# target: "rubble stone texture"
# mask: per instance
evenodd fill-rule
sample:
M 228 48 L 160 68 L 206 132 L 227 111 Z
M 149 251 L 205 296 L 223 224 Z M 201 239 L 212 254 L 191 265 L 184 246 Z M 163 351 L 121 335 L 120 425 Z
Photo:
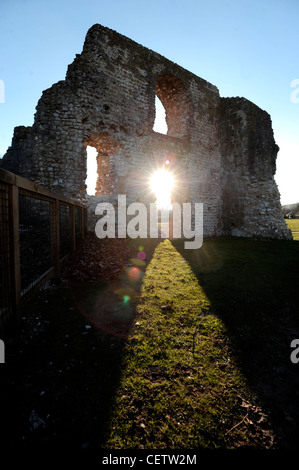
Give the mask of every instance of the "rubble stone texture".
M 67 70 L 66 78 L 44 91 L 37 105 L 33 127 L 16 126 L 11 146 L 1 161 L 2 167 L 64 195 L 88 203 L 90 208 L 91 220 L 97 203 L 102 201 L 117 202 L 117 194 L 127 194 L 127 203 L 136 202 L 150 203 L 155 199 L 149 185 L 149 178 L 153 170 L 163 165 L 167 158 L 170 162 L 169 167 L 175 176 L 176 183 L 172 196 L 175 202 L 202 202 L 204 209 L 204 236 L 238 236 L 292 239 L 291 233 L 283 220 L 279 193 L 274 178 L 278 148 L 274 140 L 270 115 L 245 98 L 221 98 L 216 87 L 158 54 L 107 28 L 96 24 L 87 33 L 82 53 L 77 55 Z M 87 146 L 96 147 L 98 172 L 95 197 L 86 195 Z M 154 132 L 156 94 L 165 107 L 168 131 L 166 135 Z

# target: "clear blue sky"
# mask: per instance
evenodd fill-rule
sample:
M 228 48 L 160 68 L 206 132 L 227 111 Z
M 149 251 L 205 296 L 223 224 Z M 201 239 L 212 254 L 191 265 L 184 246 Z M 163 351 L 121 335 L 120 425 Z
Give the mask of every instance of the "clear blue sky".
M 0 155 L 4 154 L 11 143 L 14 127 L 20 125 L 33 125 L 36 104 L 43 91 L 65 77 L 67 67 L 73 60 L 76 54 L 81 52 L 87 30 L 97 22 L 112 29 L 161 54 L 218 87 L 221 96 L 242 96 L 252 101 L 271 115 L 275 139 L 280 148 L 278 156 L 276 178 L 283 204 L 299 201 L 299 102 L 291 101 L 291 94 L 299 100 L 299 64 L 298 55 L 299 33 L 299 0 L 79 0 L 0 0 Z M 298 83 L 294 89 L 290 84 L 297 79 Z M 4 83 L 4 97 L 1 87 Z

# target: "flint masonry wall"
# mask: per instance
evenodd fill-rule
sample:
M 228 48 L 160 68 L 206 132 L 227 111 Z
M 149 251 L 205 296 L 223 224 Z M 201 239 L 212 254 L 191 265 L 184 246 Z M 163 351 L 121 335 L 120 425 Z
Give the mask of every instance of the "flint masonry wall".
M 276 170 L 276 156 L 279 149 L 274 140 L 270 117 L 267 113 L 249 101 L 242 98 L 221 99 L 220 112 L 220 118 L 221 152 L 223 164 L 222 195 L 222 215 L 224 232 L 239 236 L 253 236 L 280 238 L 289 238 L 289 231 L 285 229 L 285 224 L 282 219 L 281 212 L 280 196 L 274 178 Z
M 292 238 L 281 213 L 280 198 L 274 178 L 276 157 L 278 148 L 274 141 L 270 118 L 267 113 L 243 98 L 222 99 L 216 87 L 156 53 L 101 25 L 94 25 L 87 33 L 83 49 L 68 68 L 65 80 L 57 83 L 43 93 L 37 105 L 33 127 L 15 127 L 12 144 L 1 162 L 1 166 L 60 193 L 89 204 L 92 218 L 96 204 L 101 201 L 116 202 L 118 194 L 126 194 L 128 202 L 152 202 L 155 198 L 149 187 L 149 176 L 168 159 L 176 181 L 172 196 L 176 202 L 202 202 L 204 206 L 204 236 L 230 235 L 281 238 Z M 98 177 L 95 198 L 86 195 L 86 148 L 89 144 L 97 148 Z M 155 97 L 156 93 L 165 107 L 168 133 L 163 135 L 153 131 L 155 116 Z

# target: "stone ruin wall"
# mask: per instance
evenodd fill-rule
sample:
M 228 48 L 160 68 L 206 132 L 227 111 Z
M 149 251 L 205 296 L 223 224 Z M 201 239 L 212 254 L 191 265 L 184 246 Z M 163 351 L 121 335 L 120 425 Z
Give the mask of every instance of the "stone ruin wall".
M 2 167 L 64 195 L 89 204 L 91 225 L 94 229 L 94 210 L 97 203 L 102 201 L 117 202 L 117 194 L 127 194 L 127 202 L 153 202 L 154 196 L 149 189 L 149 177 L 153 170 L 162 165 L 166 158 L 170 160 L 170 166 L 176 178 L 176 185 L 172 195 L 176 202 L 202 202 L 204 209 L 204 236 L 234 235 L 239 236 L 259 236 L 269 238 L 292 238 L 283 218 L 280 203 L 280 196 L 274 179 L 276 159 L 278 148 L 274 140 L 270 117 L 266 112 L 244 98 L 221 98 L 216 87 L 156 53 L 101 25 L 94 25 L 87 33 L 83 50 L 68 67 L 66 78 L 44 91 L 37 105 L 33 127 L 15 127 L 12 144 L 0 163 Z M 85 182 L 88 144 L 97 148 L 98 177 L 95 197 L 87 197 Z M 165 107 L 168 132 L 165 136 L 153 131 L 155 116 L 155 97 L 156 93 Z

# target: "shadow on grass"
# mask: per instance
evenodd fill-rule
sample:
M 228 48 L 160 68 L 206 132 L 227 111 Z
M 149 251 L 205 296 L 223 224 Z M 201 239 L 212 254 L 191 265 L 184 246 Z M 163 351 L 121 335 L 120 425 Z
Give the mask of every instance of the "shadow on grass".
M 298 295 L 299 275 L 298 267 L 299 251 L 299 243 L 284 241 L 261 241 L 238 239 L 219 239 L 217 240 L 206 240 L 200 250 L 185 250 L 181 240 L 171 240 L 174 246 L 189 263 L 199 282 L 211 302 L 213 311 L 223 320 L 229 333 L 239 365 L 250 385 L 269 412 L 276 433 L 283 448 L 295 448 L 299 443 L 299 409 L 298 405 L 299 391 L 299 364 L 293 364 L 290 358 L 292 350 L 290 346 L 292 340 L 299 337 L 299 299 Z
M 70 290 L 65 286 L 52 286 L 44 290 L 24 308 L 23 315 L 26 319 L 18 330 L 4 337 L 6 349 L 6 362 L 1 390 L 2 421 L 5 432 L 2 447 L 13 448 L 47 445 L 51 447 L 96 449 L 101 447 L 105 441 L 111 408 L 121 377 L 121 364 L 127 336 L 133 323 L 145 266 L 133 264 L 125 268 L 120 279 L 111 282 L 73 283 Z M 171 242 L 190 265 L 211 303 L 213 311 L 225 322 L 239 365 L 251 386 L 270 412 L 275 430 L 284 447 L 295 448 L 299 442 L 298 435 L 299 411 L 297 406 L 299 385 L 298 370 L 299 364 L 292 364 L 290 342 L 299 337 L 298 261 L 299 246 L 296 242 L 239 240 L 206 240 L 200 250 L 185 250 L 181 240 Z M 158 241 L 143 241 L 149 262 Z M 133 252 L 141 241 L 133 241 Z
M 1 339 L 5 340 L 6 356 L 6 363 L 1 372 L 2 381 L 0 395 L 2 412 L 1 421 L 4 432 L 1 442 L 1 449 L 32 449 L 39 450 L 44 447 L 48 450 L 99 449 L 104 441 L 106 429 L 110 416 L 110 407 L 119 384 L 121 372 L 121 360 L 127 335 L 134 320 L 135 310 L 146 265 L 154 250 L 156 243 L 144 241 L 144 249 L 147 254 L 147 263 L 132 260 L 131 266 L 124 267 L 122 274 L 117 280 L 107 282 L 100 280 L 92 282 L 50 283 L 44 288 L 23 308 L 22 315 L 23 319 L 19 327 L 3 332 Z M 132 257 L 137 256 L 139 240 L 132 243 Z

